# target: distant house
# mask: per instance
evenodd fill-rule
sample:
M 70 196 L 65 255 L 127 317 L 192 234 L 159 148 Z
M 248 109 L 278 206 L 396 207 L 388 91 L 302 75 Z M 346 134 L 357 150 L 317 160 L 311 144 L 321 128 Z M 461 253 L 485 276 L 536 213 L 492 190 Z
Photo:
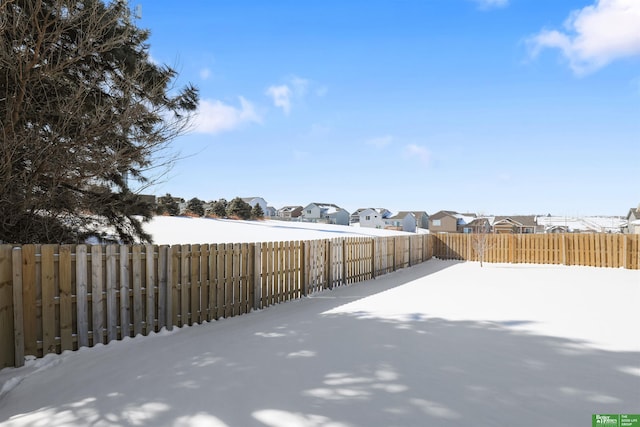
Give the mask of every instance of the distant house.
M 385 221 L 383 215 L 377 209 L 369 208 L 359 209 L 358 218 L 355 222 L 359 223 L 361 227 L 374 228 L 382 229 L 385 228 Z M 353 215 L 352 213 L 350 222 L 353 224 Z
M 620 217 L 599 217 L 595 216 L 587 217 L 554 216 L 548 215 L 546 216 L 540 216 L 536 218 L 537 227 L 536 232 L 545 233 L 613 233 L 630 232 L 626 225 L 630 223 L 627 219 Z M 640 232 L 637 228 L 635 232 Z
M 285 219 L 296 219 L 302 215 L 303 206 L 285 206 L 277 210 L 276 215 L 278 218 Z
M 368 210 L 372 210 L 376 212 L 376 215 L 384 219 L 390 217 L 393 213 L 387 209 L 383 208 L 360 208 L 351 214 L 350 219 L 350 224 L 359 223 L 361 219 L 361 212 Z
M 536 217 L 532 215 L 528 216 L 496 216 L 492 224 L 493 232 L 499 234 L 532 234 L 536 232 Z
M 445 232 L 450 233 L 464 233 L 464 227 L 476 219 L 476 214 L 472 213 L 460 213 L 453 211 L 446 211 L 442 210 L 434 214 L 429 217 L 429 229 L 431 233 L 441 233 Z
M 457 212 L 453 211 L 440 211 L 431 215 L 429 219 L 429 229 L 431 233 L 453 233 L 457 232 L 457 225 L 458 223 Z
M 413 213 L 409 212 L 399 212 L 399 213 L 389 218 L 385 219 L 385 228 L 390 229 L 401 231 L 412 232 L 416 232 L 416 219 Z
M 263 213 L 265 213 L 265 217 L 269 217 L 272 218 L 276 216 L 277 210 L 272 206 L 267 206 L 267 210 Z
M 266 201 L 261 197 L 245 197 L 240 199 L 247 203 L 253 208 L 256 205 L 260 205 L 261 208 L 266 218 L 268 215 L 268 206 Z
M 628 213 L 626 218 L 627 222 L 626 232 L 629 234 L 640 234 L 640 203 L 637 208 L 631 208 Z
M 350 213 L 334 204 L 324 203 L 311 203 L 304 207 L 302 212 L 301 219 L 310 222 L 318 222 L 342 225 L 349 225 Z
M 491 233 L 491 223 L 490 219 L 485 217 L 480 217 L 482 218 L 477 218 L 466 224 L 462 225 L 462 233 L 466 234 Z

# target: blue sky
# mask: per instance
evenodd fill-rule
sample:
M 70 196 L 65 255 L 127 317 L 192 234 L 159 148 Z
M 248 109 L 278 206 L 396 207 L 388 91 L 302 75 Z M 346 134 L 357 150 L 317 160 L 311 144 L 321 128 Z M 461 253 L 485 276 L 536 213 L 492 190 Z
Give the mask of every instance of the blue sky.
M 624 215 L 640 201 L 640 0 L 392 0 L 348 1 L 338 0 L 208 1 L 130 0 L 131 6 L 141 5 L 142 15 L 137 24 L 151 31 L 150 50 L 153 60 L 173 66 L 179 71 L 178 86 L 191 82 L 200 89 L 200 110 L 191 132 L 173 141 L 172 148 L 182 156 L 164 180 L 153 188 L 154 193 L 209 200 L 260 195 L 275 207 L 320 202 L 334 203 L 350 211 L 363 207 L 383 207 L 393 210 L 424 210 L 430 214 L 442 209 L 493 214 Z

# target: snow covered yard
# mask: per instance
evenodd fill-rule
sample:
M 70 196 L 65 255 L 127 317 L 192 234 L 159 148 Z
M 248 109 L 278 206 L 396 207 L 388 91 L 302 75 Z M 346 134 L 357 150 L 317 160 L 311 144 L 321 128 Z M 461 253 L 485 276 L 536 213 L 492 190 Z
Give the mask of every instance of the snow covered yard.
M 327 224 L 303 222 L 272 220 L 252 221 L 223 219 L 156 216 L 144 225 L 144 229 L 153 236 L 155 244 L 212 243 L 237 243 L 286 241 L 324 239 L 339 237 L 356 237 L 406 235 L 414 234 L 398 231 L 380 229 Z
M 434 260 L 381 277 L 234 318 L 123 341 L 33 361 L 24 367 L 0 370 L 4 393 L 0 398 L 0 426 L 204 426 L 333 427 L 356 426 L 588 426 L 593 413 L 636 413 L 640 407 L 640 336 L 636 312 L 640 295 L 640 271 L 540 265 L 476 264 Z

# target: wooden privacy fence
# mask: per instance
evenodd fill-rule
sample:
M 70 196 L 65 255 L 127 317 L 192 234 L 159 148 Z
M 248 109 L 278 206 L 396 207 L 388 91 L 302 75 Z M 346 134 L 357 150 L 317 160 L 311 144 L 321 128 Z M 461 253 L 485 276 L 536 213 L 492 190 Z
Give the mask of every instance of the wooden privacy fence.
M 368 238 L 363 237 L 291 242 L 157 246 L 153 245 L 26 245 L 20 246 L 0 245 L 0 367 L 22 366 L 27 355 L 41 357 L 49 353 L 58 353 L 156 331 L 238 315 L 303 296 L 321 290 L 365 280 L 430 259 L 432 252 L 430 235 L 403 236 Z
M 484 252 L 484 261 L 499 263 L 523 263 L 556 264 L 634 269 L 640 269 L 640 235 L 620 234 L 493 234 L 433 234 L 433 256 L 442 259 L 453 259 L 478 261 L 480 253 Z M 482 237 L 486 238 L 483 244 Z

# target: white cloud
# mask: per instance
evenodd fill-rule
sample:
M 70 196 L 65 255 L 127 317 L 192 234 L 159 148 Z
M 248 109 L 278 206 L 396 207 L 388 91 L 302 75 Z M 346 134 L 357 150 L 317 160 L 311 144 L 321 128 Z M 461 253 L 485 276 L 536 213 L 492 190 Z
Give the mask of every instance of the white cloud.
M 271 86 L 267 89 L 266 94 L 271 97 L 275 106 L 283 109 L 284 112 L 287 116 L 290 112 L 291 108 L 291 102 L 292 92 L 290 88 L 286 85 L 281 85 L 279 86 Z
M 479 5 L 480 9 L 486 10 L 487 9 L 498 8 L 507 6 L 509 2 L 509 0 L 472 0 Z
M 385 135 L 385 136 L 373 138 L 366 141 L 366 144 L 374 146 L 379 149 L 388 146 L 393 141 L 393 137 L 390 135 Z
M 239 108 L 224 103 L 218 100 L 200 100 L 197 116 L 194 121 L 194 131 L 201 133 L 214 134 L 235 129 L 244 124 L 252 122 L 257 123 L 261 123 L 262 119 L 259 114 L 255 111 L 253 104 L 242 97 L 239 97 L 240 104 Z
M 209 68 L 202 68 L 199 73 L 200 77 L 202 80 L 206 80 L 211 76 L 211 72 Z
M 273 85 L 268 87 L 265 94 L 272 99 L 274 106 L 281 108 L 286 116 L 290 113 L 293 105 L 302 101 L 308 94 L 311 89 L 315 95 L 319 97 L 326 95 L 328 88 L 325 86 L 318 87 L 313 81 L 298 76 L 292 75 L 286 79 L 286 83 L 279 85 Z
M 431 158 L 431 154 L 429 150 L 425 147 L 414 144 L 411 144 L 405 147 L 405 152 L 409 157 L 416 158 L 422 163 L 426 164 L 430 163 Z
M 529 39 L 532 57 L 536 56 L 545 48 L 558 48 L 568 61 L 571 68 L 576 74 L 585 74 L 596 70 L 618 59 L 640 55 L 640 0 L 596 0 L 595 4 L 572 12 L 564 23 L 565 31 L 551 30 L 543 30 Z

